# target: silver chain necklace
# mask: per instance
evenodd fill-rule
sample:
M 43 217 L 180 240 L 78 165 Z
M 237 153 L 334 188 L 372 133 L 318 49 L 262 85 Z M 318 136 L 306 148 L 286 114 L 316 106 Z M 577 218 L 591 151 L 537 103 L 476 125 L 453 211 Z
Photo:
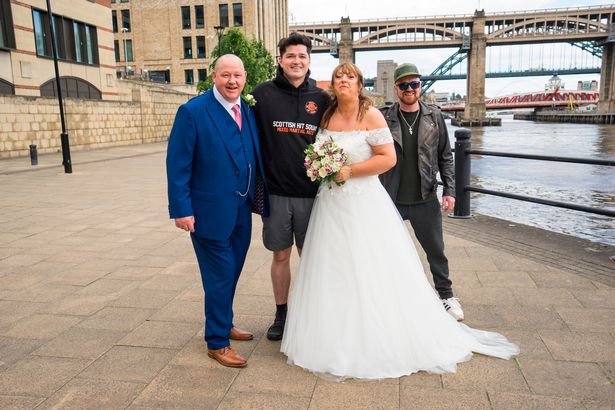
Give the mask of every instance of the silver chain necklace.
M 420 112 L 420 110 L 415 113 L 417 113 L 414 120 L 413 120 L 412 124 L 409 124 L 405 118 L 405 117 L 400 108 L 398 106 L 398 109 L 400 116 L 402 120 L 408 128 L 409 134 L 412 135 L 413 135 L 413 129 L 412 129 L 418 119 Z

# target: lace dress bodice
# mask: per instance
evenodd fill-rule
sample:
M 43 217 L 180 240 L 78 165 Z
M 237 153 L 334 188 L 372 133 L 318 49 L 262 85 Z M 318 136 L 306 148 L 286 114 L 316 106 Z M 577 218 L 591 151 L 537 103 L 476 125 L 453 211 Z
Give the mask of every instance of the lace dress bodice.
M 336 131 L 332 131 L 325 129 L 321 129 L 316 138 L 318 140 L 332 138 L 344 151 L 348 158 L 348 163 L 351 164 L 368 160 L 373 155 L 371 147 L 394 142 L 389 128 L 380 128 L 371 130 Z M 362 191 L 365 187 L 376 183 L 380 184 L 377 175 L 365 177 L 354 177 L 349 179 L 342 185 L 338 187 L 335 183 L 329 184 L 324 182 L 320 187 L 318 195 L 322 195 L 323 193 L 334 194 L 340 191 L 347 193 Z

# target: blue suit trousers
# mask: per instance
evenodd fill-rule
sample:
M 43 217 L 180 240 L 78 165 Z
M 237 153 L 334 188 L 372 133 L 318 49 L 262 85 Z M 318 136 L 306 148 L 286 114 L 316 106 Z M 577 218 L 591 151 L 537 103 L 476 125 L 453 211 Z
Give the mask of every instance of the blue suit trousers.
M 250 206 L 246 200 L 238 209 L 238 215 L 237 222 L 230 237 L 222 240 L 209 239 L 190 234 L 199 266 L 205 295 L 205 331 L 204 336 L 208 349 L 219 349 L 229 346 L 230 330 L 233 326 L 233 312 L 232 305 L 238 280 L 244 264 L 251 238 L 252 223 Z

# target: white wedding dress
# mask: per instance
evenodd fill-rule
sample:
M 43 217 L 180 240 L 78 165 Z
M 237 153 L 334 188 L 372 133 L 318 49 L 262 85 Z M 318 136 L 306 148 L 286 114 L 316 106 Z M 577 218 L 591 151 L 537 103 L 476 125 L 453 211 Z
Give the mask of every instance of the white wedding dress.
M 345 378 L 378 379 L 408 375 L 422 370 L 432 373 L 455 372 L 457 363 L 469 360 L 474 352 L 508 359 L 517 354 L 520 349 L 498 333 L 476 330 L 458 322 L 449 315 L 426 278 L 420 260 L 408 231 L 393 203 L 376 176 L 350 178 L 343 186 L 321 184 L 312 212 L 298 272 L 295 279 L 281 349 L 288 357 L 288 362 L 327 378 L 341 381 Z M 370 146 L 393 142 L 390 131 L 385 128 L 368 131 L 337 132 L 322 130 L 316 138 L 332 138 L 344 149 L 351 163 L 367 160 L 372 154 Z

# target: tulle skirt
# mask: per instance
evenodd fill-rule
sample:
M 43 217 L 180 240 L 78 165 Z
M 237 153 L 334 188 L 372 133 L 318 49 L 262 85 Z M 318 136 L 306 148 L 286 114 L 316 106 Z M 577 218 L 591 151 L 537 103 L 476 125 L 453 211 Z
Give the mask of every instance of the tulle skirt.
M 322 185 L 314 205 L 298 271 L 292 292 L 281 351 L 288 356 L 288 362 L 328 378 L 339 380 L 346 378 L 379 379 L 407 375 L 420 371 L 435 373 L 455 372 L 457 363 L 469 360 L 474 352 L 506 359 L 518 354 L 518 347 L 498 333 L 476 330 L 458 322 L 446 312 L 437 294 L 426 279 L 420 260 L 408 231 L 390 198 L 376 177 L 352 178 L 341 187 Z

